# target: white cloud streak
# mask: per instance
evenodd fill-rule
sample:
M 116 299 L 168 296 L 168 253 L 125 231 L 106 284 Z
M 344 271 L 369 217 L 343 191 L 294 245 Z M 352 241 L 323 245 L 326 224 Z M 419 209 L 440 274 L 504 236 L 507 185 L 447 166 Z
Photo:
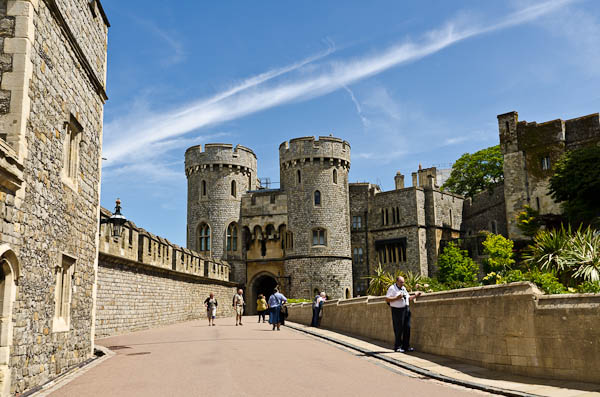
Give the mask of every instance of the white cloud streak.
M 111 161 L 109 166 L 128 162 L 127 157 L 136 152 L 145 151 L 147 146 L 155 142 L 184 134 L 197 129 L 228 121 L 284 104 L 321 96 L 394 67 L 423 58 L 468 38 L 529 22 L 559 9 L 573 0 L 555 0 L 541 3 L 522 9 L 507 15 L 499 21 L 482 26 L 474 24 L 468 27 L 462 27 L 456 22 L 447 24 L 441 29 L 429 32 L 419 42 L 407 41 L 376 54 L 343 62 L 330 62 L 312 70 L 309 75 L 301 75 L 294 80 L 265 86 L 268 81 L 301 68 L 328 54 L 321 54 L 289 66 L 256 76 L 231 89 L 207 99 L 183 106 L 177 110 L 155 115 L 142 120 L 118 120 L 108 125 L 107 132 L 107 140 L 104 153 Z

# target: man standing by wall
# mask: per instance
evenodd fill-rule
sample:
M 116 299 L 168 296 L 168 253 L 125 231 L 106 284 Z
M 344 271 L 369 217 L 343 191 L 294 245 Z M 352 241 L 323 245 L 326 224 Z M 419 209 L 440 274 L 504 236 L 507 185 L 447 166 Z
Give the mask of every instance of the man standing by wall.
M 242 289 L 238 289 L 238 293 L 234 296 L 233 301 L 233 306 L 235 310 L 236 314 L 236 326 L 240 325 L 244 325 L 242 323 L 242 317 L 244 309 L 244 304 L 243 291 Z
M 385 300 L 391 307 L 393 327 L 395 336 L 394 350 L 403 353 L 415 350 L 410 347 L 410 312 L 409 307 L 410 301 L 421 295 L 420 291 L 411 297 L 404 286 L 405 281 L 403 277 L 398 276 L 395 283 L 388 288 Z

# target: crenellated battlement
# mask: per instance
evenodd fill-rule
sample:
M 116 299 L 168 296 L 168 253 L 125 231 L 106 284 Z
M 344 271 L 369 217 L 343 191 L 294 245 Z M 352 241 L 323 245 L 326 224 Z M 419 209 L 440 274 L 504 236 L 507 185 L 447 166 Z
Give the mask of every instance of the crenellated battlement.
M 227 262 L 220 259 L 205 256 L 193 251 L 175 244 L 164 238 L 153 234 L 142 228 L 137 227 L 133 222 L 129 221 L 123 227 L 122 235 L 118 238 L 114 238 L 111 234 L 111 229 L 108 224 L 102 224 L 100 231 L 100 244 L 99 249 L 100 253 L 118 257 L 134 262 L 140 262 L 148 265 L 223 281 L 229 281 L 231 267 Z M 107 219 L 112 215 L 110 211 L 101 208 L 101 218 Z
M 290 167 L 300 163 L 323 162 L 327 162 L 341 166 L 346 168 L 350 168 L 350 145 L 348 142 L 336 137 L 330 136 L 320 136 L 318 140 L 313 136 L 296 138 L 282 143 L 279 148 L 280 160 L 280 164 L 282 168 Z
M 211 144 L 199 145 L 193 146 L 187 149 L 185 155 L 185 163 L 186 177 L 196 172 L 228 169 L 237 170 L 243 173 L 247 173 L 256 172 L 257 164 L 257 158 L 254 152 L 250 149 L 244 146 L 240 145 L 233 146 L 232 144 L 216 143 Z

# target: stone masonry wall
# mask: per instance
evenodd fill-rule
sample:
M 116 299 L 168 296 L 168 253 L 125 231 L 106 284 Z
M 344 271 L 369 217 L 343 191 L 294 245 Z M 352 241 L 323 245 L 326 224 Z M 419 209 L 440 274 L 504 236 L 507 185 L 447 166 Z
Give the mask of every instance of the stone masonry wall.
M 533 284 L 522 282 L 510 284 L 480 287 L 426 294 L 411 303 L 412 323 L 411 344 L 419 351 L 449 357 L 491 369 L 519 375 L 597 383 L 600 378 L 600 330 L 598 326 L 600 305 L 600 294 L 556 295 L 543 295 Z M 394 337 L 390 310 L 382 297 L 362 297 L 349 300 L 325 302 L 321 327 L 341 332 L 382 341 L 392 345 Z M 310 324 L 312 311 L 309 303 L 290 305 L 288 321 Z
M 117 260 L 101 255 L 98 270 L 97 310 L 96 319 L 96 338 L 102 338 L 157 326 L 198 319 L 206 317 L 206 311 L 203 303 L 210 292 L 214 293 L 218 303 L 217 317 L 226 317 L 235 315 L 230 303 L 237 286 L 233 283 L 215 281 L 197 276 L 170 271 L 123 260 Z
M 286 275 L 290 277 L 290 290 L 287 297 L 294 298 L 313 299 L 315 290 L 324 291 L 330 296 L 334 298 L 341 297 L 352 296 L 352 261 L 348 259 L 320 258 L 310 257 L 312 258 L 286 259 L 284 263 L 284 270 Z
M 28 37 L 12 43 L 13 49 L 30 57 L 12 74 L 22 73 L 26 76 L 31 67 L 31 79 L 27 85 L 29 102 L 23 100 L 22 117 L 26 120 L 25 139 L 19 139 L 27 145 L 27 150 L 18 152 L 23 158 L 24 189 L 22 237 L 24 242 L 18 253 L 22 268 L 13 314 L 13 343 L 10 361 L 12 380 L 11 392 L 20 393 L 41 384 L 90 357 L 93 349 L 92 343 L 93 293 L 95 281 L 95 263 L 97 259 L 97 245 L 102 119 L 104 99 L 92 82 L 90 75 L 83 72 L 82 62 L 65 33 L 66 28 L 57 22 L 56 13 L 68 12 L 68 21 L 86 28 L 77 31 L 76 41 L 90 48 L 99 48 L 98 53 L 105 52 L 107 27 L 101 18 L 94 19 L 85 0 L 58 1 L 9 1 L 14 6 L 13 11 L 20 13 L 15 29 Z M 68 330 L 53 331 L 57 266 L 61 264 L 62 254 L 75 258 L 70 307 L 70 324 Z M 63 169 L 65 126 L 73 117 L 81 125 L 76 172 L 72 181 L 65 181 Z M 105 75 L 105 64 L 103 56 L 94 76 L 103 84 Z M 24 93 L 14 88 L 11 93 L 11 110 L 18 93 Z M 2 83 L 4 87 L 7 82 L 5 73 Z M 22 45 L 24 49 L 14 49 Z
M 504 197 L 504 183 L 491 189 L 480 193 L 471 198 L 464 201 L 463 214 L 462 230 L 467 236 L 476 234 L 480 231 L 485 230 L 492 232 L 491 222 L 496 220 L 497 233 L 507 237 L 507 224 Z

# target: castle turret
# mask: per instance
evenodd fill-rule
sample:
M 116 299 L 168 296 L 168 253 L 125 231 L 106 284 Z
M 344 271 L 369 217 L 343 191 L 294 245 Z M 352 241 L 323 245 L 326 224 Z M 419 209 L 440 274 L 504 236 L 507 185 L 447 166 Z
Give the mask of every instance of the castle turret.
M 280 146 L 280 178 L 281 188 L 286 191 L 288 203 L 288 224 L 289 242 L 285 252 L 285 273 L 290 279 L 289 296 L 294 297 L 312 297 L 316 291 L 326 291 L 332 298 L 352 297 L 352 263 L 351 258 L 348 174 L 350 166 L 350 146 L 348 142 L 331 137 L 303 137 L 284 142 Z
M 188 182 L 187 247 L 203 254 L 228 260 L 232 266 L 233 280 L 245 282 L 245 275 L 242 257 L 241 231 L 239 226 L 241 198 L 244 193 L 257 187 L 256 181 L 257 157 L 251 149 L 238 145 L 234 149 L 231 144 L 206 144 L 203 151 L 201 145 L 188 148 L 185 154 L 185 170 Z

